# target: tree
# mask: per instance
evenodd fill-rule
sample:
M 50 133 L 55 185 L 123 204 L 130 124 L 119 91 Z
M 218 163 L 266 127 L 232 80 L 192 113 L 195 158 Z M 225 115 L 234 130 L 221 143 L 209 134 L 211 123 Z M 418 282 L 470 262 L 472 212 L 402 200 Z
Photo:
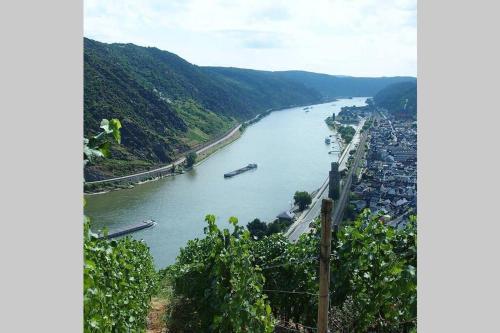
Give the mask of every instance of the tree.
M 356 132 L 354 128 L 350 126 L 340 126 L 338 129 L 338 131 L 342 138 L 347 144 L 350 143 L 355 133 Z
M 190 152 L 186 157 L 186 164 L 188 168 L 193 166 L 195 164 L 197 157 L 197 156 L 196 152 Z
M 309 193 L 305 191 L 296 191 L 294 197 L 294 203 L 300 206 L 299 207 L 299 208 L 301 211 L 305 209 L 312 201 L 312 199 Z
M 256 239 L 260 239 L 266 235 L 268 231 L 268 228 L 266 223 L 261 221 L 257 218 L 251 222 L 247 224 L 247 228 L 249 231 L 252 237 Z
M 267 236 L 268 235 L 269 236 L 273 234 L 280 233 L 284 231 L 290 226 L 292 222 L 290 220 L 282 219 L 275 219 L 274 221 L 268 224 Z

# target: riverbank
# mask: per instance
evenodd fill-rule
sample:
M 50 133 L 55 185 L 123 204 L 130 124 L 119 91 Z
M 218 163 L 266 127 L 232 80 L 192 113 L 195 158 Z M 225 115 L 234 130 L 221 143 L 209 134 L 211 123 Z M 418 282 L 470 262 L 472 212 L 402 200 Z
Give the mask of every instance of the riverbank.
M 185 162 L 185 157 L 182 157 L 170 164 L 153 170 L 147 171 L 133 175 L 115 178 L 110 180 L 106 180 L 93 182 L 88 182 L 84 184 L 84 195 L 95 195 L 104 194 L 112 191 L 135 188 L 135 186 L 183 173 L 185 171 L 177 172 L 172 172 L 172 167 L 178 168 Z M 211 155 L 241 137 L 241 124 L 236 126 L 229 134 L 220 139 L 201 148 L 196 151 L 197 155 L 197 162 L 195 166 L 199 164 Z
M 293 223 L 284 234 L 290 241 L 295 242 L 300 236 L 302 234 L 306 232 L 310 229 L 310 224 L 320 213 L 321 203 L 321 199 L 325 198 L 329 195 L 327 190 L 329 183 L 329 178 L 328 176 L 319 189 L 311 193 L 312 201 L 308 208 L 303 211 L 298 215 Z M 330 130 L 334 131 L 334 135 L 337 139 L 339 146 L 341 147 L 338 162 L 340 163 L 339 167 L 339 171 L 343 172 L 347 167 L 347 162 L 349 159 L 347 156 L 350 150 L 355 149 L 356 145 L 359 143 L 361 130 L 367 118 L 362 118 L 358 125 L 355 128 L 356 132 L 352 140 L 348 143 L 345 142 L 337 131 L 335 126 L 327 126 Z
M 173 176 L 184 173 L 182 172 L 164 172 L 171 169 L 173 165 L 178 166 L 184 162 L 185 156 L 168 165 L 141 173 L 137 175 L 159 172 L 158 175 L 145 178 L 138 180 L 129 180 L 131 181 L 122 180 L 122 178 L 132 177 L 135 175 L 114 178 L 119 181 L 116 182 L 112 180 L 107 180 L 92 182 L 88 182 L 84 184 L 84 195 L 97 195 L 119 190 L 135 188 L 135 186 Z M 224 137 L 223 139 L 214 144 L 210 144 L 206 147 L 204 147 L 197 151 L 197 161 L 194 167 L 200 164 L 209 157 L 228 145 L 240 138 L 244 131 L 250 126 L 255 124 L 273 112 L 286 109 L 279 109 L 269 109 L 257 115 L 253 118 L 244 122 L 238 126 L 238 130 L 232 131 L 229 136 Z
M 200 164 L 206 160 L 208 158 L 223 148 L 224 148 L 230 144 L 237 140 L 242 136 L 243 132 L 239 130 L 225 140 L 214 146 L 201 153 L 197 155 L 197 161 L 195 165 L 196 166 Z

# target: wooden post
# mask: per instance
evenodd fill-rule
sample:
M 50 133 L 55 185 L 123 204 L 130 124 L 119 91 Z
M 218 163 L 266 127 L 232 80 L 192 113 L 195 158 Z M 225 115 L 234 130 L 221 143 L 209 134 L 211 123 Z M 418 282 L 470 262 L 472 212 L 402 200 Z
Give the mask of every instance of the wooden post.
M 334 200 L 338 200 L 339 199 L 340 189 L 340 182 L 339 167 L 339 163 L 335 162 L 331 162 L 331 169 L 329 172 L 329 192 L 328 197 Z
M 319 300 L 318 309 L 317 332 L 320 333 L 328 333 L 328 319 L 329 297 L 330 271 L 331 236 L 331 222 L 332 224 L 331 216 L 333 203 L 331 199 L 323 199 L 321 209 L 321 238 L 320 261 L 320 266 L 319 275 L 320 279 L 319 286 Z

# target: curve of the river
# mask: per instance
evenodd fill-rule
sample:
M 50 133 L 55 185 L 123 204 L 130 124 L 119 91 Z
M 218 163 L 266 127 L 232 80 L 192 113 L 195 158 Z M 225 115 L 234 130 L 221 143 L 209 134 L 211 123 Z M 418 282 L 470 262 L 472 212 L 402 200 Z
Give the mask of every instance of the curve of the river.
M 281 212 L 289 208 L 295 191 L 300 190 L 312 191 L 318 188 L 327 177 L 331 162 L 337 161 L 338 153 L 327 154 L 338 147 L 334 139 L 330 146 L 324 143 L 325 137 L 332 134 L 324 121 L 326 117 L 339 112 L 342 106 L 365 105 L 366 97 L 360 97 L 315 105 L 307 112 L 301 107 L 286 109 L 274 112 L 246 129 L 241 138 L 219 151 L 185 174 L 164 178 L 160 180 L 139 185 L 132 189 L 116 191 L 87 197 L 86 213 L 92 220 L 93 229 L 107 228 L 112 230 L 150 218 L 157 222 L 156 226 L 133 234 L 133 238 L 144 239 L 150 248 L 157 266 L 161 268 L 174 262 L 179 250 L 189 240 L 203 235 L 205 214 L 216 214 L 219 226 L 226 227 L 229 216 L 236 216 L 243 225 L 256 218 L 269 222 Z M 245 166 L 250 163 L 258 163 L 258 168 L 228 179 L 223 178 L 224 173 Z

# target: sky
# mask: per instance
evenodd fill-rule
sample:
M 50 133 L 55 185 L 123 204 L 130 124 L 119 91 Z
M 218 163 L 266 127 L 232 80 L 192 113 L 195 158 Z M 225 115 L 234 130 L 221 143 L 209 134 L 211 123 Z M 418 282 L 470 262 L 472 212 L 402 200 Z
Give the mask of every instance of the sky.
M 269 70 L 303 70 L 329 74 L 374 77 L 378 76 L 417 75 L 417 0 L 258 0 L 84 0 L 84 36 L 106 43 L 132 43 L 142 46 L 151 46 L 174 53 L 194 64 L 202 66 L 225 66 Z

